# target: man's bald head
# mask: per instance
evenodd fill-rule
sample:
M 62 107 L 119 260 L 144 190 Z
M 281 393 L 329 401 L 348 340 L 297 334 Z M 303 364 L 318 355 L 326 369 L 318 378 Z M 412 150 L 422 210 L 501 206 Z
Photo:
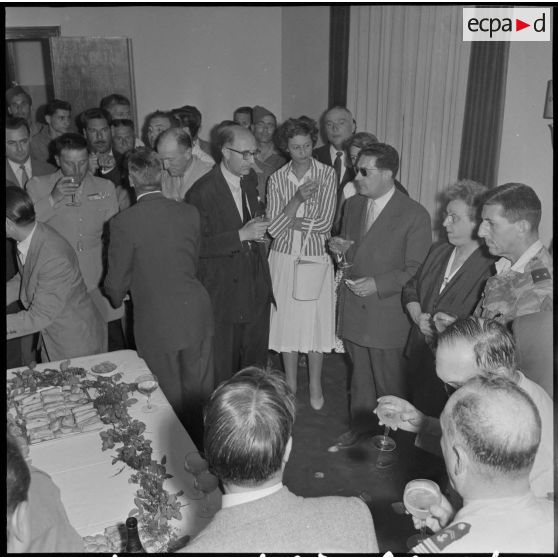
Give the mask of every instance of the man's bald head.
M 327 136 L 328 141 L 337 149 L 342 150 L 346 141 L 356 132 L 356 123 L 351 112 L 346 107 L 336 106 L 325 112 L 323 119 L 323 127 Z
M 505 479 L 514 480 L 528 477 L 537 452 L 541 436 L 541 420 L 537 408 L 527 393 L 513 382 L 506 378 L 494 376 L 478 376 L 470 380 L 450 397 L 441 416 L 442 435 L 442 448 L 450 476 L 452 472 L 451 461 L 454 447 L 459 446 L 464 450 L 475 470 L 473 473 L 487 479 L 501 480 Z
M 223 156 L 223 163 L 230 172 L 238 176 L 249 175 L 257 149 L 256 139 L 251 131 L 239 125 L 228 125 L 222 127 L 219 131 L 217 141 Z
M 162 132 L 158 137 L 156 141 L 156 148 L 164 168 L 172 176 L 182 176 L 189 167 L 192 160 L 192 140 L 189 134 L 181 128 L 171 128 Z

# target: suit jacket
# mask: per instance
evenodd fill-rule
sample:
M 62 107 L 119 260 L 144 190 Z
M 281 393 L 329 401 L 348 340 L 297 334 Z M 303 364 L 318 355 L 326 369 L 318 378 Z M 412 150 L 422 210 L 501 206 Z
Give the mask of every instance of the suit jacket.
M 7 283 L 8 300 L 13 298 L 10 293 L 19 291 L 19 296 L 25 310 L 7 316 L 7 328 L 8 338 L 17 337 L 40 331 L 43 345 L 49 361 L 72 358 L 105 352 L 107 345 L 107 331 L 106 326 L 85 287 L 74 250 L 55 230 L 45 224 L 37 222 L 36 228 L 31 241 L 25 264 L 18 274 Z
M 196 277 L 200 240 L 200 221 L 198 211 L 185 203 L 167 199 L 161 192 L 143 195 L 135 205 L 115 216 L 110 222 L 110 237 L 108 255 L 108 272 L 104 282 L 104 289 L 114 306 L 121 304 L 126 293 L 130 291 L 134 306 L 134 333 L 139 354 L 177 351 L 193 345 L 214 332 L 210 299 L 205 289 Z
M 372 517 L 365 503 L 354 497 L 337 497 L 303 498 L 292 493 L 285 486 L 277 492 L 259 499 L 219 510 L 203 531 L 180 552 L 197 553 L 277 553 L 288 554 L 313 553 L 340 553 L 346 555 L 378 553 L 378 547 Z
M 359 297 L 351 292 L 343 282 L 340 286 L 340 316 L 339 333 L 341 337 L 361 346 L 386 349 L 404 347 L 409 333 L 410 323 L 401 305 L 401 292 L 403 287 L 415 273 L 425 258 L 432 242 L 430 217 L 425 208 L 396 189 L 391 198 L 366 234 L 362 236 L 362 224 L 366 216 L 367 198 L 358 194 L 345 201 L 341 237 L 355 241 L 347 253 L 347 260 L 353 263 L 351 278 L 372 277 L 376 280 L 377 292 L 367 297 Z
M 32 177 L 45 175 L 50 174 L 56 171 L 55 167 L 49 163 L 43 162 L 31 156 L 31 161 Z M 15 185 L 19 185 L 19 182 L 12 169 L 7 159 L 6 160 L 6 180 L 12 181 Z
M 331 158 L 330 148 L 330 144 L 328 143 L 324 145 L 317 148 L 313 151 L 313 157 L 319 161 L 332 167 L 334 163 Z M 337 189 L 338 193 L 342 191 L 344 186 L 355 178 L 355 173 L 353 168 L 350 165 L 345 171 L 341 179 Z M 347 159 L 347 155 L 345 152 L 345 156 Z
M 215 165 L 213 169 L 199 179 L 186 194 L 185 201 L 197 207 L 201 217 L 202 242 L 201 243 L 199 277 L 211 297 L 216 322 L 244 323 L 254 321 L 261 312 L 263 306 L 269 303 L 273 298 L 265 243 L 245 242 L 241 243 L 238 232 L 242 225 L 242 220 L 229 187 L 222 173 L 220 165 Z M 243 181 L 242 186 L 247 198 L 250 211 L 253 216 L 258 208 L 257 179 L 255 172 L 251 172 Z

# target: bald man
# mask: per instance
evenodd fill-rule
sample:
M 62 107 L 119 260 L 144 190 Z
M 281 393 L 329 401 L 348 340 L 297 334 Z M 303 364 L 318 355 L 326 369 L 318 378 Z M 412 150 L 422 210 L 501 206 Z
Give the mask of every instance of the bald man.
M 252 365 L 265 365 L 267 361 L 270 304 L 273 298 L 265 243 L 257 242 L 264 234 L 270 221 L 255 218 L 258 208 L 257 177 L 252 168 L 257 151 L 256 139 L 250 131 L 238 125 L 225 125 L 220 128 L 216 140 L 222 156 L 221 163 L 199 179 L 186 194 L 185 201 L 197 207 L 201 217 L 202 242 L 200 252 L 199 278 L 209 293 L 212 303 L 215 322 L 215 384 L 228 379 L 241 368 Z
M 477 553 L 516 553 L 526 555 L 554 552 L 554 523 L 553 502 L 535 497 L 530 488 L 529 474 L 534 462 L 541 436 L 541 418 L 530 396 L 509 379 L 494 376 L 486 377 L 479 376 L 468 381 L 450 397 L 441 417 L 443 455 L 451 484 L 463 499 L 464 505 L 456 514 L 444 495 L 440 504 L 431 506 L 427 525 L 436 533 L 411 550 L 416 554 L 433 553 L 464 554 Z

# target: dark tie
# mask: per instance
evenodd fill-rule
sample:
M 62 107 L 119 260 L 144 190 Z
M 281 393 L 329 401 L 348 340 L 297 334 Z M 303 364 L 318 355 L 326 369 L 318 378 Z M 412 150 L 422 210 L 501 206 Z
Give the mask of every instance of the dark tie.
M 245 185 L 244 177 L 241 177 L 240 184 L 241 188 L 242 202 L 242 210 L 243 224 L 246 224 L 251 218 L 251 216 L 248 205 L 246 192 L 244 190 L 244 183 Z
M 20 168 L 22 172 L 21 177 L 21 185 L 24 190 L 26 189 L 26 184 L 29 179 L 29 177 L 26 171 L 25 166 L 26 165 L 22 164 L 21 163 Z
M 342 164 L 343 152 L 341 151 L 337 151 L 336 156 L 334 163 L 334 169 L 337 176 L 338 184 L 342 183 L 341 182 Z

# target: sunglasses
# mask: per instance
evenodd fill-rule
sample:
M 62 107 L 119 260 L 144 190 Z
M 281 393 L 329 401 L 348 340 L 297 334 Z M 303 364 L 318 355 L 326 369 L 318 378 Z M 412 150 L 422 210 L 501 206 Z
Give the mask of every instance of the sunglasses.
M 375 171 L 379 171 L 383 170 L 376 167 L 367 168 L 369 167 L 355 167 L 356 174 L 360 173 L 363 177 L 367 177 L 369 173 L 370 172 Z

